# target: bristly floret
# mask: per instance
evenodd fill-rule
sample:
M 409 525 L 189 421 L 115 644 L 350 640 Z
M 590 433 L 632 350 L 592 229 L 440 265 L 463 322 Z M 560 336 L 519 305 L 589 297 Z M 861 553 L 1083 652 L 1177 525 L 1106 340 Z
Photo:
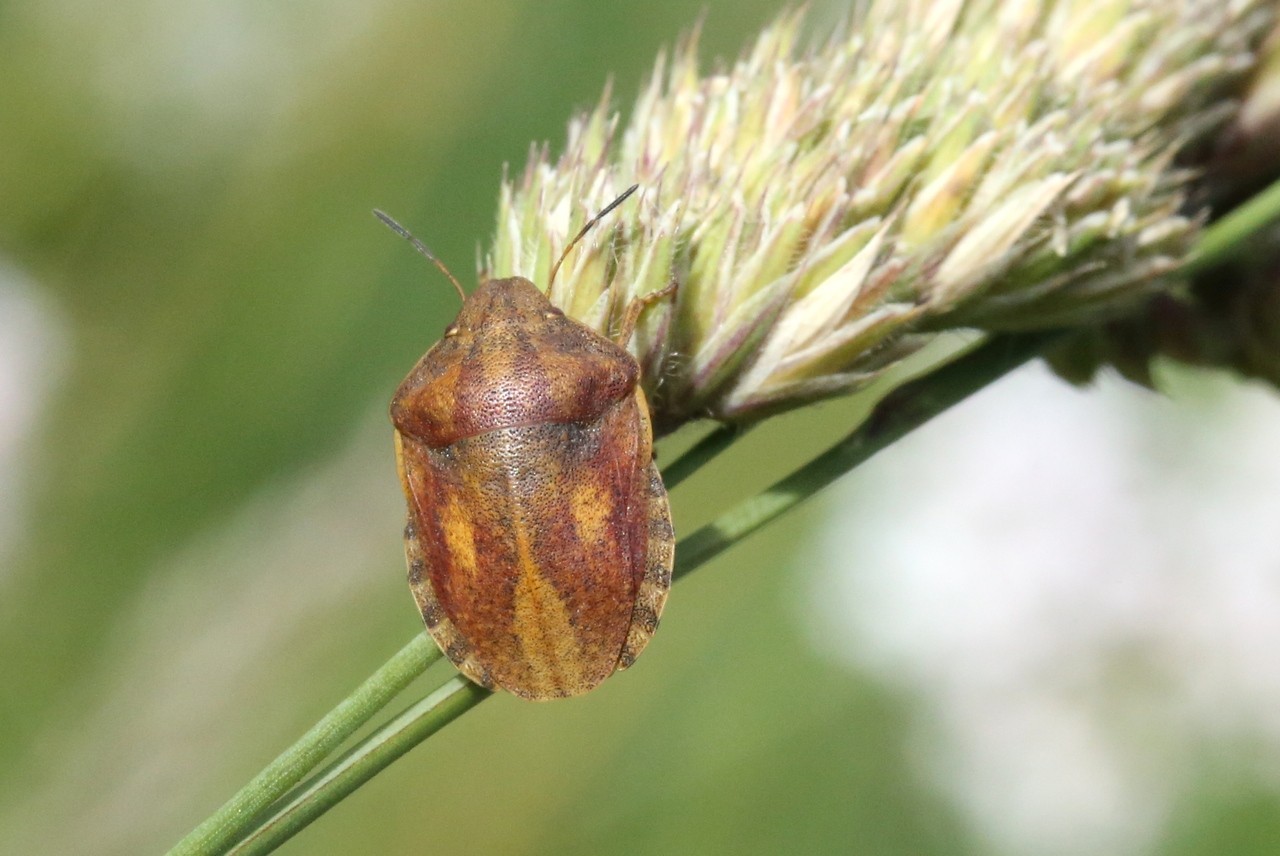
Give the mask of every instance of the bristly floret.
M 585 219 L 633 182 L 642 190 L 582 243 L 560 272 L 550 298 L 569 314 L 604 332 L 633 297 L 679 282 L 676 303 L 653 308 L 634 341 L 660 430 L 703 416 L 738 423 L 860 387 L 949 329 L 989 331 L 1091 323 L 1123 312 L 1154 292 L 1169 288 L 1198 231 L 1197 212 L 1186 210 L 1190 173 L 1178 156 L 1231 118 L 1236 94 L 1277 11 L 1269 0 L 1065 0 L 1037 2 L 874 0 L 817 49 L 797 47 L 804 13 L 784 14 L 731 67 L 700 75 L 694 35 L 660 62 L 624 126 L 606 96 L 595 110 L 572 121 L 564 153 L 554 162 L 538 148 L 520 178 L 504 183 L 487 276 L 523 275 L 544 287 L 553 257 Z

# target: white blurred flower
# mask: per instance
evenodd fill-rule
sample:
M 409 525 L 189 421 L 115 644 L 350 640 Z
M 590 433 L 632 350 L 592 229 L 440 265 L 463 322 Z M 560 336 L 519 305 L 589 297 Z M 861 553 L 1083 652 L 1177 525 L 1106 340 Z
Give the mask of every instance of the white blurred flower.
M 1210 788 L 1280 784 L 1280 559 L 1274 524 L 1280 517 L 1279 409 L 1263 389 L 1213 390 L 1212 410 L 1179 404 L 1112 381 L 1088 395 L 1053 382 L 1041 368 L 1015 374 L 868 465 L 835 514 L 825 539 L 826 567 L 803 606 L 818 646 L 856 669 L 869 671 L 915 698 L 916 759 L 922 769 L 1003 853 L 1057 856 L 1151 852 L 1168 833 L 1178 808 Z

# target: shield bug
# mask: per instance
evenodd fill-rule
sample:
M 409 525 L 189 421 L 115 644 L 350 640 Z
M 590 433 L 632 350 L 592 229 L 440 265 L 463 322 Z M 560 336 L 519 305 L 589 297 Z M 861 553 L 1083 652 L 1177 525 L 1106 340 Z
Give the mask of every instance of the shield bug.
M 390 408 L 399 473 L 408 506 L 404 539 L 410 585 L 429 633 L 455 666 L 475 683 L 537 700 L 580 695 L 634 662 L 656 629 L 670 587 L 674 542 L 667 494 L 653 458 L 651 423 L 638 363 L 625 349 L 644 306 L 673 292 L 673 286 L 631 302 L 613 341 L 565 315 L 529 280 L 518 276 L 485 281 L 469 295 L 423 244 L 380 212 L 375 212 L 445 273 L 463 297 L 462 309 L 442 337 L 419 361 L 395 393 Z M 637 188 L 633 187 L 584 225 L 552 268 L 550 282 L 567 254 L 589 229 Z

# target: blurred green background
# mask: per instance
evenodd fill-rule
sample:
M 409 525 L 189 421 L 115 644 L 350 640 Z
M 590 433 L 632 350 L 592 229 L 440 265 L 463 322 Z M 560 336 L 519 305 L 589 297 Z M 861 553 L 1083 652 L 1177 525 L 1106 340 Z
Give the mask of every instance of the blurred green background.
M 374 206 L 393 212 L 467 280 L 477 246 L 489 236 L 503 164 L 519 169 L 532 142 L 560 143 L 569 114 L 594 102 L 608 77 L 624 107 L 663 47 L 705 15 L 703 56 L 733 56 L 779 7 L 774 0 L 708 0 L 621 4 L 560 0 L 273 3 L 127 0 L 109 5 L 55 1 L 0 8 L 0 338 L 0 492 L 0 644 L 6 688 L 0 698 L 0 853 L 134 854 L 163 851 L 422 627 L 404 583 L 401 504 L 384 407 L 393 388 L 458 308 L 443 279 L 369 215 Z M 1204 768 L 1223 775 L 1166 798 L 1164 815 L 1115 795 L 1117 814 L 1138 814 L 1142 834 L 1076 838 L 1068 831 L 1019 837 L 989 820 L 1003 810 L 955 795 L 971 786 L 922 756 L 949 732 L 928 727 L 948 709 L 889 665 L 833 657 L 829 637 L 859 617 L 809 620 L 825 579 L 814 570 L 853 523 L 817 502 L 680 584 L 655 642 L 637 668 L 583 699 L 541 706 L 498 697 L 428 742 L 284 848 L 291 853 L 1086 853 L 1098 841 L 1181 854 L 1275 852 L 1280 817 L 1270 765 L 1239 774 L 1210 747 Z M 861 402 L 841 402 L 775 421 L 672 497 L 682 533 L 786 471 L 853 421 Z M 1189 409 L 1143 417 L 1152 437 L 1169 418 L 1193 424 L 1227 392 L 1192 384 Z M 878 503 L 872 484 L 907 490 L 893 475 L 869 476 L 842 496 L 852 510 Z M 667 459 L 691 438 L 678 436 L 660 450 Z M 1186 760 L 1155 753 L 1152 767 Z

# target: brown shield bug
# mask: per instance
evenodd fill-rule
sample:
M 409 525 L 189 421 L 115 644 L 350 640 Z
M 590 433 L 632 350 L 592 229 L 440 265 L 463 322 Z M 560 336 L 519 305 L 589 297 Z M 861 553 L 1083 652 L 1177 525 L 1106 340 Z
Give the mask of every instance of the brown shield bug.
M 469 295 L 426 247 L 382 212 L 374 212 L 446 273 L 464 299 L 458 316 L 397 389 L 390 408 L 399 473 L 408 508 L 404 540 L 411 588 L 429 633 L 453 664 L 474 683 L 538 700 L 580 695 L 635 661 L 656 628 L 670 587 L 674 542 L 667 494 L 653 458 L 651 423 L 637 361 L 625 349 L 644 306 L 673 292 L 674 285 L 631 302 L 613 342 L 560 312 L 532 282 L 519 276 L 485 281 Z M 589 229 L 635 190 L 634 186 L 584 225 L 552 267 L 551 282 L 567 254 Z

